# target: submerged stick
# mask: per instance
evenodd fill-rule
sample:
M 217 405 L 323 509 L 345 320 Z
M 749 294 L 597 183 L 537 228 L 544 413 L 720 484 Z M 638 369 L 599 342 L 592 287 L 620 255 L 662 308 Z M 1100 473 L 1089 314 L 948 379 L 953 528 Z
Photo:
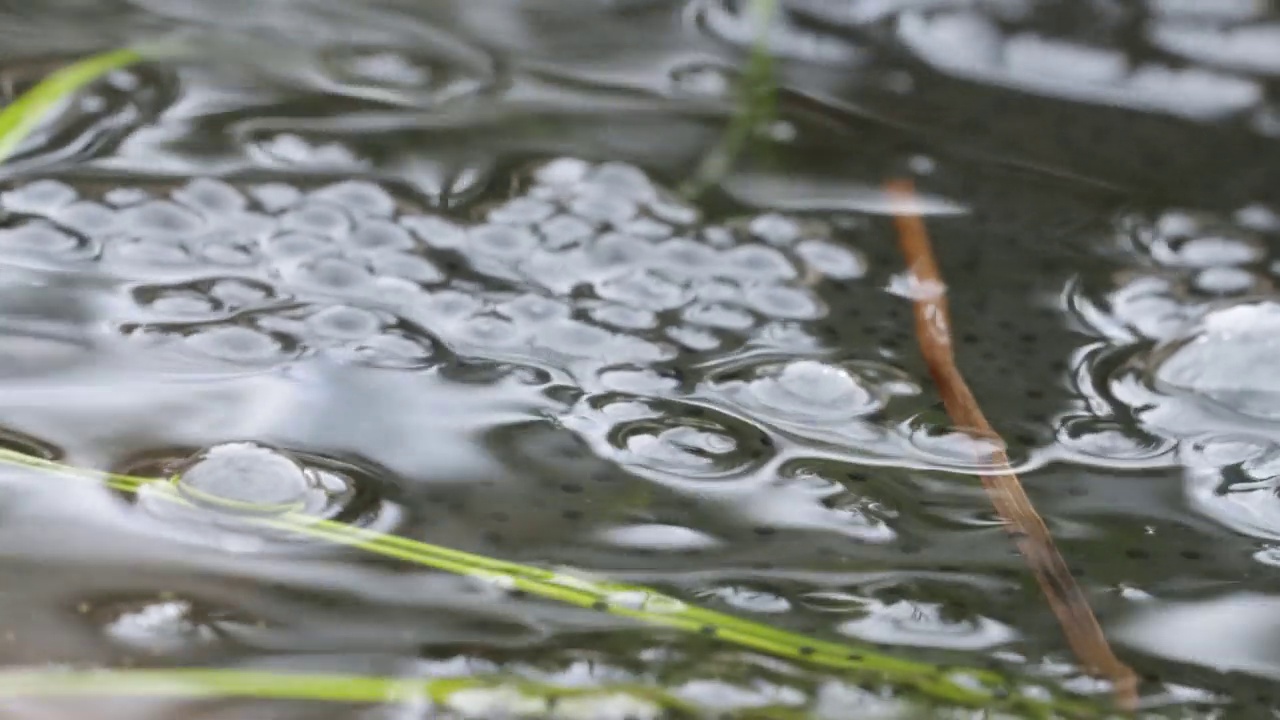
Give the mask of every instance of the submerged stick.
M 1049 531 L 1010 466 L 1003 442 L 985 417 L 956 364 L 952 347 L 949 311 L 944 284 L 924 222 L 919 216 L 905 209 L 894 216 L 899 245 L 917 291 L 913 296 L 915 327 L 918 344 L 949 416 L 961 428 L 999 443 L 984 459 L 993 469 L 979 475 L 992 504 L 1030 568 L 1060 624 L 1072 651 L 1090 673 L 1110 679 L 1117 704 L 1131 711 L 1137 704 L 1137 678 L 1133 670 L 1114 654 L 1084 594 L 1072 576 Z M 904 179 L 889 182 L 886 189 L 908 208 L 915 195 L 913 182 Z

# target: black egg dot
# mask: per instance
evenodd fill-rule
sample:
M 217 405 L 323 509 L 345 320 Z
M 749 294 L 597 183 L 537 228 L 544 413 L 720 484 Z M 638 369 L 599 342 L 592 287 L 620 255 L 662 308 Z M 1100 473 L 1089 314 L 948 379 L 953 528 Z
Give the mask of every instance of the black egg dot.
M 761 536 L 770 536 L 776 534 L 776 529 L 772 527 L 766 526 L 753 527 L 753 531 L 756 535 Z
M 582 520 L 583 515 L 582 511 L 570 509 L 562 512 L 562 517 L 567 520 L 573 521 Z
M 799 653 L 804 656 L 812 656 L 815 652 L 814 647 L 804 646 L 799 649 Z
M 608 603 L 604 601 L 595 601 L 591 606 L 592 609 L 598 611 L 607 611 L 609 607 Z
M 1203 557 L 1201 553 L 1197 551 L 1193 550 L 1185 550 L 1180 552 L 1180 556 L 1185 559 L 1190 560 L 1199 560 Z
M 483 535 L 483 539 L 490 544 L 495 545 L 503 545 L 505 542 L 505 538 L 502 534 L 494 532 L 488 532 Z
M 846 659 L 851 662 L 859 663 L 865 661 L 865 656 L 859 653 L 853 653 L 846 656 Z
M 1132 559 L 1145 559 L 1149 557 L 1149 553 L 1141 548 L 1130 548 L 1125 551 L 1125 555 Z
M 562 491 L 572 494 L 577 494 L 583 492 L 584 488 L 582 485 L 575 483 L 563 483 L 560 487 Z
M 718 630 L 714 625 L 703 625 L 699 630 L 700 633 L 704 635 L 713 636 L 717 634 Z
M 849 481 L 861 483 L 868 481 L 868 476 L 861 472 L 848 472 L 845 476 Z
M 509 513 L 498 511 L 490 513 L 489 517 L 496 522 L 507 522 L 510 518 Z

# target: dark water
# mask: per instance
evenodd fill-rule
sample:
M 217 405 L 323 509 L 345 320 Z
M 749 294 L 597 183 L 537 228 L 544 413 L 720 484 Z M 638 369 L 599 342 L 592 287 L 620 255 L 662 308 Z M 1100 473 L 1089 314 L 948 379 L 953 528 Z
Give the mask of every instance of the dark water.
M 120 71 L 71 102 L 0 171 L 0 438 L 5 446 L 80 466 L 154 475 L 220 443 L 255 442 L 288 450 L 302 466 L 270 463 L 259 488 L 190 476 L 191 483 L 469 552 L 652 585 L 685 600 L 823 638 L 874 642 L 898 657 L 979 668 L 1106 698 L 1079 668 L 974 475 L 973 441 L 950 428 L 917 350 L 883 181 L 914 175 L 951 297 L 960 365 L 1120 655 L 1143 677 L 1144 709 L 1154 717 L 1263 718 L 1280 714 L 1280 299 L 1275 290 L 1280 213 L 1280 12 L 1267 1 L 788 0 L 768 37 L 783 83 L 776 122 L 735 171 L 695 202 L 675 193 L 723 132 L 754 25 L 742 0 L 247 2 L 0 2 L 4 87 L 11 98 L 56 65 L 88 52 L 177 32 L 205 50 L 201 60 Z M 5 471 L 0 528 L 0 657 L 7 666 L 264 668 L 428 677 L 497 673 L 578 687 L 623 682 L 668 689 L 707 713 L 776 705 L 819 718 L 980 717 L 903 707 L 895 691 L 762 655 L 546 603 L 482 595 L 452 576 L 391 565 L 313 543 L 225 534 L 168 506 L 23 471 Z M 497 710 L 168 699 L 94 705 L 98 717 L 506 717 Z M 0 701 L 4 718 L 84 717 L 85 707 L 31 699 Z M 622 702 L 571 717 L 659 717 L 651 707 Z

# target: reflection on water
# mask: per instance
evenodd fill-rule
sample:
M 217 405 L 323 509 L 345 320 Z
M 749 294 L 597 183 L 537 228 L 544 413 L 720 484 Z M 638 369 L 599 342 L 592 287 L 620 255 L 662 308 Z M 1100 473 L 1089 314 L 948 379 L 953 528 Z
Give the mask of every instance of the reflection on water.
M 959 363 L 1120 654 L 1143 675 L 1145 705 L 1155 717 L 1255 717 L 1280 710 L 1267 687 L 1280 667 L 1267 642 L 1280 546 L 1276 273 L 1280 218 L 1280 10 L 1264 0 L 1111 2 L 783 0 L 766 38 L 784 84 L 775 118 L 732 172 L 697 200 L 678 193 L 723 131 L 756 23 L 744 0 L 197 3 L 190 0 L 0 3 L 0 91 L 10 100 L 64 58 L 172 33 L 196 49 L 195 60 L 118 71 L 60 108 L 3 169 L 0 212 L 0 444 L 77 464 L 163 478 L 189 467 L 178 486 L 198 507 L 120 496 L 13 469 L 0 473 L 4 504 L 0 657 L 8 665 L 270 667 L 435 678 L 501 673 L 551 685 L 659 687 L 699 713 L 787 708 L 808 717 L 906 717 L 913 699 L 811 668 L 500 592 L 469 579 L 413 571 L 246 529 L 198 508 L 206 500 L 284 507 L 472 552 L 653 584 L 683 600 L 829 639 L 857 638 L 909 659 L 1006 670 L 1025 682 L 1102 694 L 1074 661 L 976 481 L 973 457 L 990 444 L 947 422 L 911 334 L 910 286 L 887 219 L 901 205 L 880 189 L 889 176 L 913 174 L 948 283 Z M 642 693 L 551 707 L 517 694 L 475 689 L 452 700 L 456 717 L 661 717 Z M 121 716 L 303 716 L 365 717 L 349 707 L 170 700 L 120 705 Z M 13 718 L 55 715 L 61 701 L 4 701 Z

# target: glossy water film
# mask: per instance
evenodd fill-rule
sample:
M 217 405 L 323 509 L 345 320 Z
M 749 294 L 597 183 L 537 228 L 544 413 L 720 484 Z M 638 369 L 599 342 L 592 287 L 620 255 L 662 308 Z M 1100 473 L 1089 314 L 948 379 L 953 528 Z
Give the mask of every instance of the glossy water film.
M 1280 567 L 1280 375 L 1273 371 L 1280 328 L 1280 10 L 1266 0 L 1110 2 L 843 0 L 709 0 L 198 3 L 188 0 L 0 7 L 0 349 L 0 573 L 10 581 L 0 617 L 0 716 L 563 719 L 712 718 L 1123 717 L 1124 690 L 1078 644 L 1052 591 L 1072 584 L 1076 621 L 1085 613 L 1134 679 L 1137 718 L 1262 718 L 1280 712 L 1276 570 Z M 955 381 L 936 354 L 940 337 L 993 432 L 956 418 Z M 1037 516 L 1064 562 L 1046 587 L 1042 548 L 1016 523 Z M 912 220 L 926 227 L 937 278 L 905 251 Z M 1012 477 L 1029 509 L 1001 504 Z

